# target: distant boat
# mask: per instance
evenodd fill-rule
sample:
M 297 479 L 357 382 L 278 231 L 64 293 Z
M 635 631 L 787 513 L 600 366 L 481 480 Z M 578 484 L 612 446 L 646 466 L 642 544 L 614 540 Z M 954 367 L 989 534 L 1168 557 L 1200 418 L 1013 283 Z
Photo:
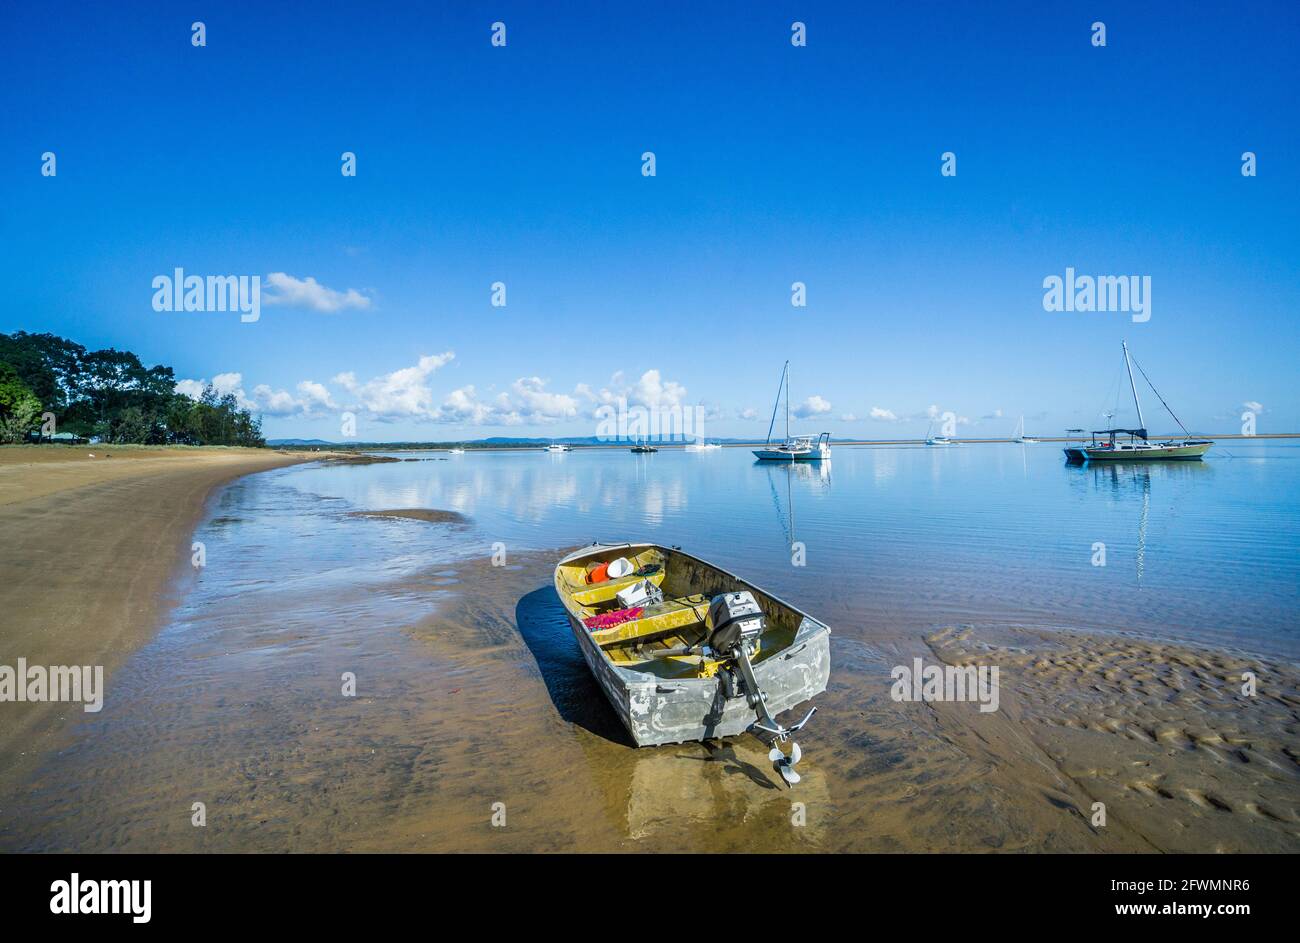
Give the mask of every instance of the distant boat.
M 953 440 L 949 437 L 945 435 L 931 435 L 929 430 L 933 428 L 933 422 L 927 432 L 927 437 L 925 443 L 928 446 L 949 446 L 953 444 Z
M 1123 355 L 1138 418 L 1138 429 L 1115 428 L 1091 431 L 1091 444 L 1064 447 L 1067 462 L 1080 463 L 1099 461 L 1201 460 L 1213 444 L 1212 440 L 1194 438 L 1166 403 L 1139 365 L 1138 369 L 1164 407 L 1185 434 L 1185 439 L 1150 443 L 1132 371 L 1132 363 L 1126 342 L 1122 342 Z M 1129 436 L 1126 441 L 1119 438 L 1125 435 Z M 1069 430 L 1080 433 L 1084 430 Z
M 449 450 L 449 454 L 457 455 L 461 455 L 465 454 L 465 449 L 462 447 L 456 447 Z
M 707 443 L 701 439 L 686 446 L 684 451 L 698 452 L 720 450 L 722 447 L 720 443 Z
M 569 452 L 573 450 L 571 448 L 568 444 L 557 443 L 556 444 L 552 444 L 546 447 L 546 451 L 553 453 Z
M 642 440 L 635 444 L 630 448 L 630 452 L 639 454 L 650 453 L 657 453 L 658 448 Z
M 811 435 L 792 436 L 789 431 L 789 361 L 786 360 L 777 394 L 766 442 L 767 448 L 752 451 L 757 459 L 765 461 L 820 461 L 831 457 L 828 431 L 815 436 Z M 786 437 L 784 442 L 776 446 L 772 445 L 771 435 L 777 413 L 781 402 L 782 390 L 785 390 L 786 420 Z
M 1031 436 L 1025 435 L 1024 430 L 1024 418 L 1022 414 L 1019 420 L 1014 441 L 1021 444 L 1033 444 L 1039 442 L 1038 438 Z

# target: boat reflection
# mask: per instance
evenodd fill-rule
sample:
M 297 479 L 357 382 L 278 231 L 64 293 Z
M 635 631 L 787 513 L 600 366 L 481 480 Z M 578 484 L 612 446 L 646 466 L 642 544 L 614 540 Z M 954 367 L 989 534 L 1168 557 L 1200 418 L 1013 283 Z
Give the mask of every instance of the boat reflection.
M 1136 525 L 1136 543 L 1135 566 L 1137 586 L 1141 590 L 1146 568 L 1148 537 L 1151 522 L 1153 482 L 1159 482 L 1154 486 L 1158 488 L 1164 483 L 1190 482 L 1213 474 L 1213 466 L 1202 462 L 1177 462 L 1157 464 L 1134 464 L 1106 463 L 1066 464 L 1067 473 L 1076 476 L 1071 485 L 1104 494 L 1115 504 L 1126 505 L 1135 503 Z M 1176 515 L 1172 514 L 1161 521 L 1167 526 L 1174 521 Z
M 795 533 L 795 518 L 794 485 L 795 481 L 828 490 L 831 482 L 831 460 L 816 463 L 810 463 L 755 461 L 754 465 L 761 467 L 767 472 L 774 506 L 777 512 L 785 538 L 786 546 L 793 556 L 801 553 Z M 785 496 L 785 507 L 789 513 L 783 513 L 780 493 L 783 489 Z

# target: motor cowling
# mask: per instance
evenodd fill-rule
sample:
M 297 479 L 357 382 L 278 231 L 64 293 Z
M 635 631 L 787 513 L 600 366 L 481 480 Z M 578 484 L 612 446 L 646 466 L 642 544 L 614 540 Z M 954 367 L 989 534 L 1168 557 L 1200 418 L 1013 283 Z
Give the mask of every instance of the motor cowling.
M 753 650 L 754 644 L 766 627 L 765 615 L 751 593 L 746 590 L 717 595 L 711 600 L 706 623 L 709 633 L 709 646 L 718 654 L 733 655 L 742 645 L 748 653 Z

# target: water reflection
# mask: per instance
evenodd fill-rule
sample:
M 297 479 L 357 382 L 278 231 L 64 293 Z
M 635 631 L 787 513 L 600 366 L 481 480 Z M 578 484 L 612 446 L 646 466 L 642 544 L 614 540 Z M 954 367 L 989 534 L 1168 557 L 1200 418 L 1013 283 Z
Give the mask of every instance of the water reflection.
M 1146 570 L 1148 534 L 1152 510 L 1153 482 L 1157 482 L 1156 488 L 1167 487 L 1172 483 L 1197 481 L 1213 474 L 1212 467 L 1203 462 L 1112 462 L 1077 464 L 1068 464 L 1063 467 L 1091 490 L 1106 496 L 1114 505 L 1128 509 L 1132 504 L 1136 530 L 1134 563 L 1137 588 L 1141 591 Z M 1161 523 L 1173 523 L 1172 516 Z
M 355 509 L 423 507 L 458 511 L 473 520 L 478 545 L 504 541 L 513 550 L 565 547 L 600 539 L 639 539 L 679 545 L 817 609 L 853 604 L 859 625 L 931 624 L 947 619 L 995 620 L 1046 613 L 1065 621 L 1109 621 L 1120 627 L 1255 636 L 1290 631 L 1280 614 L 1295 610 L 1300 571 L 1296 533 L 1300 531 L 1300 448 L 1250 443 L 1237 448 L 1261 456 L 1261 463 L 1223 458 L 1197 462 L 1064 465 L 1056 448 L 1015 445 L 968 445 L 957 448 L 889 447 L 842 448 L 833 463 L 757 463 L 745 449 L 725 449 L 704 455 L 673 450 L 638 457 L 622 450 L 468 453 L 454 462 L 415 461 L 365 466 L 293 470 L 283 484 Z M 1088 602 L 1109 576 L 1088 564 L 1087 549 L 1098 540 L 1116 549 L 1109 573 L 1131 587 L 1140 571 L 1142 588 L 1166 599 L 1157 613 L 1118 592 L 1103 611 Z M 791 567 L 792 543 L 818 549 L 805 567 Z M 417 544 L 431 535 L 407 524 L 401 532 Z M 870 593 L 845 595 L 868 584 Z

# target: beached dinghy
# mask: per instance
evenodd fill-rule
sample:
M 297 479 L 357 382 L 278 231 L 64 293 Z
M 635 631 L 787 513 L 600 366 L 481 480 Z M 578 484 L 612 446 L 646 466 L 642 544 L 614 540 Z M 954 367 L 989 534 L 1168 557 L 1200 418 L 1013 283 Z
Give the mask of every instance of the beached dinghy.
M 792 741 L 789 756 L 778 747 L 807 722 L 817 708 L 789 728 L 777 723 L 775 716 L 824 692 L 829 676 L 829 627 L 730 573 L 679 550 L 644 543 L 610 545 L 597 543 L 568 555 L 556 565 L 554 580 L 585 660 L 638 746 L 702 740 L 753 732 L 774 742 L 769 756 L 788 783 L 798 782 L 799 746 Z M 593 570 L 604 581 L 589 582 Z

